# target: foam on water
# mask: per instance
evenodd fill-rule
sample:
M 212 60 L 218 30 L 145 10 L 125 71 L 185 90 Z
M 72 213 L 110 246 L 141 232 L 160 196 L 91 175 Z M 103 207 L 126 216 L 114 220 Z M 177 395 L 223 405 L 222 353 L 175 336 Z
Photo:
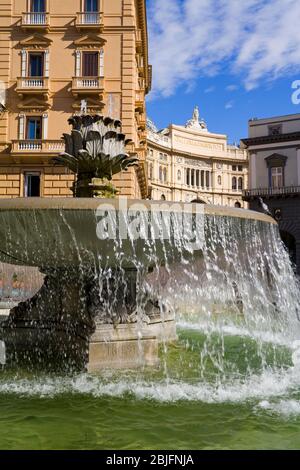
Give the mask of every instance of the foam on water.
M 270 414 L 275 414 L 280 415 L 285 418 L 289 419 L 293 417 L 297 418 L 300 414 L 300 400 L 288 399 L 285 400 L 283 399 L 276 402 L 272 402 L 265 400 L 260 402 L 258 408 L 265 411 L 272 413 Z
M 123 260 L 129 256 L 136 268 L 139 289 L 136 309 L 142 316 L 146 297 L 143 292 L 150 293 L 162 305 L 166 305 L 178 315 L 180 329 L 202 333 L 205 338 L 197 357 L 196 371 L 189 380 L 184 373 L 175 374 L 166 367 L 164 377 L 137 372 L 134 376 L 128 373 L 93 375 L 83 374 L 72 377 L 42 376 L 31 379 L 5 376 L 0 379 L 0 393 L 39 397 L 53 397 L 63 394 L 81 394 L 96 397 L 121 397 L 128 396 L 138 400 L 155 400 L 161 402 L 196 401 L 209 404 L 253 402 L 253 407 L 282 413 L 291 408 L 295 414 L 299 403 L 294 397 L 300 387 L 300 324 L 299 320 L 300 290 L 287 254 L 280 240 L 278 229 L 266 223 L 230 218 L 209 216 L 205 221 L 206 242 L 200 257 L 196 257 L 182 246 L 180 236 L 176 240 L 176 256 L 166 250 L 165 266 L 158 265 L 154 239 L 147 244 L 148 255 L 153 261 L 154 271 L 143 278 L 143 268 L 133 242 L 131 253 L 123 253 L 122 243 L 116 243 L 116 258 L 120 260 L 119 280 L 111 269 L 98 266 L 99 278 L 99 296 L 107 277 L 107 285 L 113 279 L 117 287 L 124 284 Z M 256 347 L 256 355 L 261 360 L 254 363 L 247 357 L 248 365 L 241 374 L 238 367 L 239 355 L 242 349 L 246 350 L 254 340 Z M 285 363 L 278 359 L 275 353 L 271 365 L 264 347 L 264 343 L 269 343 L 276 351 L 286 347 L 289 353 Z M 226 355 L 226 336 L 236 336 L 240 343 L 234 354 Z M 213 379 L 204 370 L 208 362 L 213 364 Z M 114 304 L 118 300 L 116 295 L 115 301 L 105 307 L 113 315 Z M 100 260 L 95 258 L 94 263 L 96 268 Z M 211 339 L 215 335 L 218 339 L 217 344 Z M 178 252 L 183 252 L 179 262 Z
M 82 374 L 72 378 L 54 377 L 49 377 L 30 379 L 19 378 L 0 380 L 0 393 L 43 398 L 52 397 L 63 394 L 75 394 L 90 395 L 94 397 L 120 397 L 129 395 L 137 399 L 147 399 L 162 402 L 191 401 L 198 401 L 210 404 L 215 403 L 239 403 L 251 400 L 260 400 L 264 399 L 263 404 L 268 399 L 278 397 L 288 393 L 296 392 L 300 384 L 300 374 L 298 370 L 291 368 L 286 370 L 278 371 L 270 369 L 265 371 L 260 375 L 253 375 L 245 379 L 239 379 L 217 386 L 202 382 L 190 383 L 181 381 L 159 380 L 161 381 L 123 379 L 106 381 L 103 377 Z

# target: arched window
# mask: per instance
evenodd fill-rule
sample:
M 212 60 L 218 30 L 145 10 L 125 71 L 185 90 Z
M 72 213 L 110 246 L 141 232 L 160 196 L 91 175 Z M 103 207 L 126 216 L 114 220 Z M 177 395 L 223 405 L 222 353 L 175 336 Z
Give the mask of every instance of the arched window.
M 159 179 L 162 183 L 163 179 L 163 170 L 161 166 L 159 168 Z
M 164 168 L 163 173 L 163 181 L 166 182 L 167 180 L 167 170 L 168 169 Z
M 243 178 L 241 177 L 239 178 L 238 179 L 238 188 L 239 190 L 243 190 Z
M 182 178 L 181 174 L 181 170 L 178 170 L 177 175 L 177 180 L 180 181 L 181 181 L 181 176 Z
M 164 194 L 161 195 L 161 200 L 166 201 L 166 198 Z
M 235 201 L 235 208 L 241 208 L 241 203 L 237 201 L 236 203 Z
M 234 177 L 232 179 L 232 190 L 237 190 L 237 179 L 238 178 Z
M 218 185 L 221 185 L 222 183 L 222 179 L 220 175 L 218 177 Z
M 151 179 L 152 181 L 153 177 L 153 165 L 152 162 L 149 166 L 149 179 Z

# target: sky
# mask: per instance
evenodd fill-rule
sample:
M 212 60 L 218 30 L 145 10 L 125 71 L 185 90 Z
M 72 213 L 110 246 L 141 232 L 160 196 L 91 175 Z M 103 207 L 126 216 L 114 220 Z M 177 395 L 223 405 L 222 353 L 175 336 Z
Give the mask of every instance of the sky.
M 248 134 L 248 120 L 255 117 L 259 118 L 280 115 L 300 113 L 300 99 L 292 101 L 292 94 L 298 91 L 291 86 L 300 86 L 300 0 L 147 0 L 150 58 L 153 69 L 153 77 L 152 90 L 147 99 L 147 114 L 156 124 L 158 128 L 166 127 L 171 123 L 183 125 L 191 116 L 195 105 L 199 105 L 200 115 L 206 120 L 209 131 L 227 134 L 230 143 L 238 142 Z

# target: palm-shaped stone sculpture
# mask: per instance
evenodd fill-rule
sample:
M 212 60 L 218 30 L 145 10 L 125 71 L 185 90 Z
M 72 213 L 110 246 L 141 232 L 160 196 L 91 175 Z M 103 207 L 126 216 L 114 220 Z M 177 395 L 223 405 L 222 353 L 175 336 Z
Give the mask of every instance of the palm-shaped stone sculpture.
M 73 192 L 75 197 L 113 197 L 117 192 L 110 182 L 113 176 L 120 172 L 138 164 L 138 158 L 135 156 L 130 157 L 125 150 L 126 146 L 132 141 L 125 139 L 125 135 L 121 133 L 121 122 L 110 118 L 97 115 L 83 115 L 81 116 L 73 116 L 68 122 L 73 128 L 71 134 L 64 134 L 64 138 L 66 146 L 64 152 L 54 159 L 54 163 L 62 164 L 75 173 L 77 177 L 73 187 Z

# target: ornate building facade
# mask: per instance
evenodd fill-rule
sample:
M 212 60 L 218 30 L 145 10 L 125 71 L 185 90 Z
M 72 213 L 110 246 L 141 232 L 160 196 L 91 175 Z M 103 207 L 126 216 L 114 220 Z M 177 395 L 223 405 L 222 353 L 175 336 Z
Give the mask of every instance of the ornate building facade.
M 22 0 L 1 0 L 0 22 L 0 197 L 49 197 L 72 196 L 71 188 L 74 177 L 63 167 L 53 167 L 52 158 L 63 150 L 62 134 L 69 130 L 67 120 L 71 115 L 80 111 L 81 102 L 86 103 L 87 112 L 108 115 L 116 119 L 121 119 L 125 136 L 134 142 L 128 151 L 139 155 L 139 166 L 116 177 L 114 181 L 121 194 L 131 197 L 146 197 L 148 193 L 146 167 L 146 136 L 145 97 L 151 86 L 151 68 L 148 63 L 148 44 L 145 0 Z
M 200 117 L 198 108 L 196 106 L 192 118 L 185 126 L 171 125 L 165 129 L 158 131 L 154 124 L 148 119 L 147 123 L 148 159 L 149 197 L 155 200 L 164 199 L 170 201 L 177 201 L 188 202 L 196 200 L 211 204 L 226 205 L 245 208 L 249 206 L 242 198 L 242 190 L 248 187 L 248 152 L 236 146 L 228 145 L 226 135 L 212 133 L 208 131 L 206 124 Z
M 297 271 L 300 276 L 300 114 L 274 117 L 263 119 L 253 119 L 249 121 L 249 136 L 241 141 L 250 154 L 250 177 L 249 188 L 243 194 L 245 201 L 249 203 L 251 209 L 261 211 L 269 210 L 278 223 L 282 238 L 288 249 L 292 260 L 297 267 Z

